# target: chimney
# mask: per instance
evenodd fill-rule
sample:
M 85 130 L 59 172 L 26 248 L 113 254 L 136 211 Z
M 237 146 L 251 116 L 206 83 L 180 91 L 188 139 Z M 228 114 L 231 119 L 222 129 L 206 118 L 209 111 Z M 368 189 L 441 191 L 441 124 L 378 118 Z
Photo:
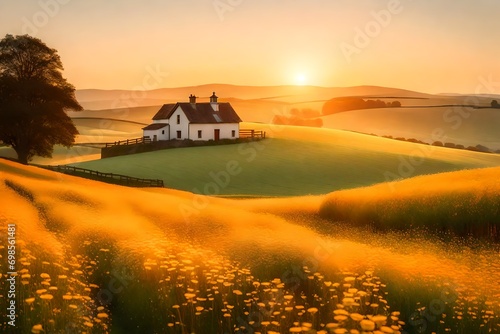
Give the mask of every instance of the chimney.
M 218 97 L 214 94 L 216 93 L 214 91 L 213 94 L 210 98 L 210 102 L 212 107 L 214 111 L 218 111 L 219 109 L 218 101 Z
M 198 98 L 194 95 L 192 93 L 189 97 L 189 100 L 191 104 L 196 104 L 196 98 Z

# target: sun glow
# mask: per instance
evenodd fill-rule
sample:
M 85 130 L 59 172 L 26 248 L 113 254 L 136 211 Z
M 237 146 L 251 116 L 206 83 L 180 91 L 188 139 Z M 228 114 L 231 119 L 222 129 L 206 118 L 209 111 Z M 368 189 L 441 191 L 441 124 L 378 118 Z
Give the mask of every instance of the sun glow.
M 307 78 L 305 74 L 303 73 L 299 73 L 297 74 L 296 74 L 294 82 L 296 83 L 294 84 L 301 86 L 306 84 L 307 82 Z

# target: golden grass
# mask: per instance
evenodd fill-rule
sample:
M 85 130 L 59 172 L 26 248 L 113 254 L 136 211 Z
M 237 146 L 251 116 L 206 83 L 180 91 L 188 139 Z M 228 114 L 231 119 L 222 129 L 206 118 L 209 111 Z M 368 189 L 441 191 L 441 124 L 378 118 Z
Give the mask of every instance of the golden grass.
M 417 177 L 397 182 L 386 183 L 366 188 L 334 192 L 328 195 L 321 206 L 320 212 L 322 216 L 332 220 L 342 220 L 361 225 L 371 225 L 383 230 L 395 229 L 400 230 L 423 228 L 436 232 L 451 232 L 463 237 L 470 235 L 478 237 L 484 237 L 498 240 L 500 236 L 500 228 L 498 218 L 500 211 L 500 168 L 489 168 Z
M 500 265 L 497 253 L 488 251 L 476 253 L 459 248 L 456 253 L 447 252 L 446 247 L 424 239 L 413 240 L 397 234 L 382 236 L 348 228 L 331 237 L 320 232 L 318 212 L 323 196 L 286 199 L 257 199 L 253 200 L 210 198 L 167 189 L 130 189 L 77 178 L 0 160 L 0 187 L 3 202 L 9 205 L 0 212 L 0 222 L 16 222 L 24 264 L 17 269 L 27 283 L 18 286 L 21 295 L 23 330 L 63 331 L 66 323 L 74 324 L 76 331 L 108 332 L 111 323 L 126 330 L 140 325 L 142 332 L 207 333 L 203 328 L 212 328 L 209 332 L 234 331 L 242 325 L 264 333 L 288 333 L 291 328 L 312 329 L 326 333 L 351 329 L 361 331 L 364 326 L 397 332 L 401 330 L 400 321 L 409 322 L 412 313 L 440 296 L 446 282 L 458 298 L 446 308 L 447 321 L 434 323 L 442 332 L 446 328 L 476 328 L 473 312 L 485 322 L 483 327 L 498 330 Z M 97 296 L 101 293 L 112 299 L 108 304 Z M 258 323 L 250 318 L 251 314 L 263 316 Z M 478 180 L 491 175 L 477 175 Z M 2 228 L 2 245 L 6 234 Z M 5 273 L 2 260 L 0 270 Z

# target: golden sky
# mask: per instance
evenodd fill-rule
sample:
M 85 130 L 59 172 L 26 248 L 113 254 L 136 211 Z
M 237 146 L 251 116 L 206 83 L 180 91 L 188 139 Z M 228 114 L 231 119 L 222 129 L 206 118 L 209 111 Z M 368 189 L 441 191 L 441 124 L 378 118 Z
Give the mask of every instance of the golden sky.
M 65 77 L 78 88 L 131 89 L 174 87 L 218 83 L 246 85 L 276 85 L 299 84 L 330 86 L 376 85 L 409 89 L 432 93 L 500 93 L 500 0 L 210 0 L 2 0 L 0 4 L 0 35 L 29 33 L 40 38 L 51 47 L 57 49 L 65 66 Z

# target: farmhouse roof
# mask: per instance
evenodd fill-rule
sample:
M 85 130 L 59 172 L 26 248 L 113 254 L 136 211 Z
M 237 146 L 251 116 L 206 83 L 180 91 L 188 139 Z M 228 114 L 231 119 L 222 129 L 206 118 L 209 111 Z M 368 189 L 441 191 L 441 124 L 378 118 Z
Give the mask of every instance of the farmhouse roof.
M 229 103 L 218 103 L 218 110 L 214 111 L 211 103 L 198 103 L 194 104 L 186 102 L 188 103 L 165 104 L 162 107 L 153 118 L 153 120 L 169 119 L 177 108 L 180 107 L 184 112 L 190 123 L 238 123 L 242 121 L 233 108 Z
M 167 126 L 169 124 L 161 123 L 153 123 L 141 129 L 144 130 L 158 130 Z

